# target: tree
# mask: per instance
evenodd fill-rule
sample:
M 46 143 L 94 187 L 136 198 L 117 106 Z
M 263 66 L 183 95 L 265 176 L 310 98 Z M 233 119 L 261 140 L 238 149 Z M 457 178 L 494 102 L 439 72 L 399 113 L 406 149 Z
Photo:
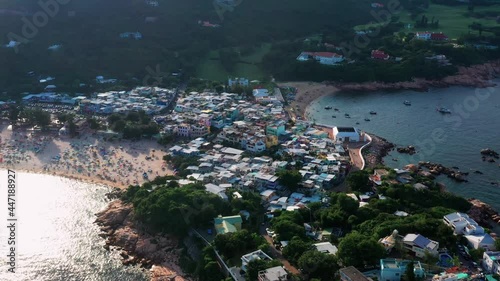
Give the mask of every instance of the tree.
M 412 260 L 407 266 L 407 267 L 405 271 L 405 280 L 408 281 L 415 281 L 416 279 L 414 269 L 414 263 Z
M 380 259 L 384 256 L 385 252 L 384 248 L 376 240 L 371 237 L 367 236 L 361 234 L 356 231 L 353 231 L 340 240 L 339 249 L 337 256 L 344 266 L 348 266 L 363 267 L 367 265 L 373 265 L 377 264 Z
M 295 170 L 285 170 L 278 173 L 279 180 L 280 184 L 286 187 L 289 191 L 294 192 L 296 191 L 302 179 L 302 176 L 299 171 Z
M 255 260 L 250 261 L 247 266 L 247 270 L 246 272 L 247 276 L 246 280 L 251 281 L 257 280 L 258 278 L 258 272 L 266 269 L 269 268 L 282 265 L 280 261 L 278 260 L 274 260 L 268 261 L 259 259 L 255 259 Z
M 497 251 L 500 251 L 500 238 L 498 238 L 495 240 L 495 244 L 494 244 L 496 248 Z
M 333 255 L 325 253 L 320 252 L 314 249 L 306 252 L 301 256 L 298 262 L 299 267 L 303 270 L 303 272 L 307 273 L 309 278 L 317 278 L 326 281 L 331 280 L 335 280 L 335 274 L 339 268 L 336 259 Z
M 19 116 L 21 110 L 16 106 L 12 106 L 9 110 L 9 119 L 12 123 L 16 123 L 17 120 Z
M 302 254 L 311 248 L 311 243 L 303 240 L 299 237 L 293 237 L 289 242 L 287 246 L 283 249 L 283 255 L 290 261 L 294 263 L 297 263 Z
M 347 183 L 349 187 L 352 191 L 366 192 L 371 190 L 371 187 L 367 184 L 369 184 L 369 176 L 367 171 L 363 170 L 359 171 L 356 171 L 349 174 L 346 180 Z

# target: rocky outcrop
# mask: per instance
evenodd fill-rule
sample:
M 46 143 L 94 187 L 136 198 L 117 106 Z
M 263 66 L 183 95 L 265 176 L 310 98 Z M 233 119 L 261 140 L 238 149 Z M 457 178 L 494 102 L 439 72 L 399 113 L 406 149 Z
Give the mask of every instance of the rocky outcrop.
M 500 217 L 499 213 L 494 210 L 491 206 L 475 198 L 472 198 L 468 200 L 472 205 L 471 209 L 469 210 L 468 215 L 472 218 L 479 224 L 484 227 L 490 228 L 496 224 L 500 224 Z
M 450 178 L 456 181 L 461 182 L 467 182 L 467 179 L 464 177 L 468 175 L 468 172 L 462 172 L 449 168 L 437 163 L 427 162 L 419 162 L 419 168 L 423 167 L 427 168 L 430 173 L 434 175 L 438 176 L 442 174 L 446 175 Z
M 388 153 L 390 151 L 394 148 L 394 145 L 384 138 L 371 134 L 370 135 L 372 138 L 372 142 L 369 147 L 366 148 L 366 153 L 362 153 L 365 160 L 365 166 L 371 168 L 383 163 L 383 159 Z
M 426 91 L 430 88 L 441 88 L 453 86 L 460 86 L 482 88 L 494 86 L 495 85 L 489 81 L 500 73 L 500 61 L 493 61 L 488 63 L 466 67 L 459 67 L 457 74 L 438 80 L 414 79 L 413 81 L 389 83 L 376 82 L 354 83 L 340 83 L 330 82 L 329 85 L 334 85 L 339 89 L 345 91 L 363 92 L 385 90 L 385 91 L 394 90 L 403 90 Z
M 173 237 L 162 235 L 148 233 L 143 225 L 134 218 L 133 206 L 120 200 L 117 200 L 110 203 L 108 207 L 103 211 L 96 214 L 97 218 L 95 222 L 99 225 L 102 231 L 101 237 L 106 238 L 106 242 L 104 247 L 108 250 L 121 250 L 122 264 L 127 265 L 141 265 L 142 268 L 151 269 L 151 277 L 153 281 L 168 280 L 182 281 L 183 280 L 192 280 L 187 278 L 178 265 L 179 253 L 177 249 L 178 241 Z
M 491 163 L 497 162 L 493 159 L 499 159 L 499 153 L 498 153 L 492 149 L 486 148 L 487 149 L 482 149 L 480 152 L 482 156 L 482 160 L 485 161 L 487 161 Z
M 416 150 L 414 146 L 408 145 L 410 146 L 404 147 L 398 147 L 397 150 L 400 154 L 401 153 L 412 155 L 416 153 Z

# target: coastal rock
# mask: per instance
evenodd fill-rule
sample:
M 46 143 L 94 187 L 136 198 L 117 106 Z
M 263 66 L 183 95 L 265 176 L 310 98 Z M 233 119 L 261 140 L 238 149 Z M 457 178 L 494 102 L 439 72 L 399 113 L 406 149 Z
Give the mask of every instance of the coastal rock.
M 498 153 L 495 151 L 491 149 L 487 148 L 485 149 L 483 149 L 479 152 L 484 156 L 489 156 L 494 158 L 499 159 L 499 153 Z
M 424 167 L 428 169 L 429 173 L 438 176 L 442 174 L 446 175 L 450 178 L 458 182 L 467 182 L 467 179 L 464 177 L 468 175 L 468 173 L 466 172 L 455 171 L 454 169 L 447 168 L 442 165 L 437 163 L 427 162 L 421 162 L 423 161 L 419 162 L 419 170 L 421 168 L 420 167 Z
M 412 155 L 416 153 L 416 151 L 415 147 L 414 147 L 410 145 L 406 147 L 401 147 L 397 148 L 397 151 L 400 153 L 408 154 Z
M 178 241 L 174 237 L 157 234 L 150 234 L 142 224 L 134 219 L 134 214 L 132 205 L 126 204 L 119 199 L 110 203 L 107 209 L 97 214 L 96 222 L 104 232 L 107 238 L 105 246 L 109 251 L 111 245 L 121 250 L 122 265 L 134 265 L 139 264 L 144 268 L 151 268 L 152 266 L 157 269 L 151 271 L 152 280 L 158 281 L 161 280 L 192 280 L 186 276 L 178 265 L 180 253 L 177 250 Z
M 372 168 L 378 165 L 383 163 L 383 159 L 388 153 L 390 151 L 394 148 L 394 145 L 384 138 L 372 134 L 368 134 L 372 137 L 372 142 L 370 146 L 363 150 L 363 156 L 365 160 L 366 166 Z
M 468 200 L 472 205 L 468 213 L 468 215 L 476 221 L 480 225 L 484 227 L 491 228 L 493 225 L 493 223 L 498 223 L 500 217 L 499 213 L 494 210 L 491 206 L 475 198 L 472 198 Z

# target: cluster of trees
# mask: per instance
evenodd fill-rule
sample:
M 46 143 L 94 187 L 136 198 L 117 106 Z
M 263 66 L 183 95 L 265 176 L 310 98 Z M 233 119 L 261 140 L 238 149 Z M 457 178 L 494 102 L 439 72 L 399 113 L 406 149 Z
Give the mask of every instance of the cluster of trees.
M 143 110 L 136 112 L 130 112 L 126 115 L 119 114 L 115 113 L 109 116 L 107 120 L 108 122 L 109 128 L 116 132 L 122 133 L 124 139 L 139 139 L 145 136 L 150 137 L 159 133 L 159 129 L 157 123 L 152 120 Z
M 221 255 L 222 254 L 226 259 L 230 259 L 236 257 L 240 257 L 245 254 L 252 251 L 259 249 L 267 252 L 269 246 L 267 242 L 263 237 L 256 233 L 252 233 L 245 229 L 237 232 L 232 233 L 220 234 L 216 236 L 214 240 L 214 244 Z
M 41 109 L 31 109 L 25 108 L 20 110 L 18 109 L 12 109 L 10 117 L 11 117 L 11 120 L 16 120 L 19 118 L 26 122 L 24 123 L 31 126 L 35 125 L 45 129 L 51 122 L 51 117 L 50 113 Z
M 198 164 L 198 157 L 194 156 L 187 156 L 179 155 L 173 156 L 168 154 L 163 157 L 163 159 L 173 166 L 176 170 L 178 176 L 180 177 L 184 177 L 188 175 L 190 173 L 186 168 L 190 166 L 197 166 Z
M 424 15 L 422 15 L 421 19 L 415 22 L 415 27 L 418 28 L 432 28 L 436 29 L 439 28 L 439 20 L 435 20 L 435 19 L 433 16 L 432 18 L 430 23 L 429 24 L 428 18 Z
M 211 222 L 218 214 L 226 215 L 230 214 L 231 208 L 228 202 L 222 200 L 219 196 L 205 192 L 203 184 L 191 184 L 178 189 L 174 186 L 162 185 L 152 190 L 148 188 L 148 185 L 138 186 L 130 186 L 125 194 L 123 198 L 125 201 L 133 203 L 136 216 L 143 222 L 158 231 L 180 235 L 185 235 L 189 228 L 205 226 Z
M 294 192 L 296 191 L 299 186 L 299 184 L 302 180 L 302 176 L 298 170 L 283 170 L 276 173 L 279 178 L 279 182 L 282 186 L 286 187 L 289 191 Z

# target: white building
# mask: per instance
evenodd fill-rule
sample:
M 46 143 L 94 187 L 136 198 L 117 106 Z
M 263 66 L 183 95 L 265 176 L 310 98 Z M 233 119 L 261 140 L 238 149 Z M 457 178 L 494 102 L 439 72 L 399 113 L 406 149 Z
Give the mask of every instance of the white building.
M 418 32 L 415 34 L 415 38 L 422 40 L 430 40 L 431 38 L 431 32 L 425 31 L 427 32 Z
M 255 98 L 260 98 L 269 96 L 269 91 L 266 89 L 254 89 L 252 93 Z
M 321 64 L 328 65 L 334 65 L 344 61 L 344 57 L 341 55 L 335 53 L 327 52 L 302 52 L 297 58 L 298 61 L 308 61 L 312 59 L 316 60 L 317 61 Z
M 258 272 L 258 281 L 284 281 L 288 280 L 288 275 L 284 267 L 282 266 L 276 266 L 278 267 L 274 267 L 263 270 Z
M 231 87 L 239 85 L 244 87 L 249 85 L 249 80 L 245 78 L 233 78 L 235 79 L 229 78 L 228 81 L 228 86 Z
M 312 245 L 320 252 L 328 254 L 334 255 L 338 252 L 338 248 L 334 245 L 329 242 L 320 242 L 322 243 L 317 243 Z
M 494 274 L 500 275 L 500 252 L 498 251 L 495 252 L 491 251 L 487 251 L 483 253 L 483 266 L 486 270 L 488 272 Z
M 465 235 L 466 240 L 467 239 L 469 246 L 475 249 L 495 250 L 495 240 L 487 233 L 483 233 L 485 234 L 477 235 Z
M 242 264 L 241 269 L 246 272 L 248 263 L 255 260 L 271 260 L 273 259 L 266 254 L 266 253 L 261 250 L 257 250 L 257 251 L 252 252 L 242 256 L 241 258 Z
M 414 253 L 416 257 L 424 258 L 426 253 L 436 256 L 438 255 L 439 243 L 435 241 L 429 239 L 419 234 L 407 234 L 403 239 L 403 243 L 405 248 L 410 251 Z
M 333 137 L 335 141 L 346 142 L 359 142 L 360 140 L 360 134 L 357 128 L 351 127 L 334 127 L 333 130 Z
M 460 235 L 462 234 L 467 235 L 480 235 L 485 233 L 483 228 L 477 224 L 474 220 L 470 218 L 467 214 L 456 212 L 457 213 L 452 213 L 444 216 L 442 221 L 453 229 L 455 234 Z

